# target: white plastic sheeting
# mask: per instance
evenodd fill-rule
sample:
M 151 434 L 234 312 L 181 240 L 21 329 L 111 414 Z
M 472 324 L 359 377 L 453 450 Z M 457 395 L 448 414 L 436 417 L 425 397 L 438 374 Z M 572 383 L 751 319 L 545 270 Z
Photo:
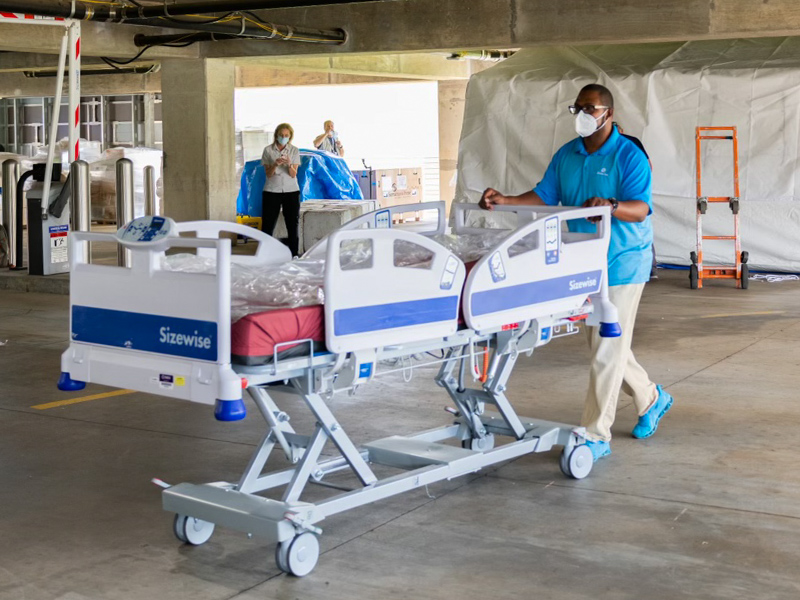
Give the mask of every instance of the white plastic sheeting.
M 542 177 L 552 155 L 561 145 L 575 137 L 574 120 L 567 109 L 583 85 L 597 81 L 610 89 L 615 96 L 615 120 L 623 126 L 626 133 L 641 138 L 650 156 L 654 171 L 653 187 L 655 243 L 659 262 L 689 264 L 689 252 L 695 248 L 695 127 L 700 126 L 734 126 L 738 128 L 742 248 L 750 253 L 751 268 L 800 272 L 800 177 L 798 173 L 798 147 L 800 143 L 800 37 L 615 46 L 557 47 L 522 50 L 507 60 L 470 78 L 459 155 L 456 201 L 476 202 L 485 187 L 495 187 L 504 193 L 517 194 L 533 188 Z M 732 143 L 727 141 L 703 141 L 703 196 L 733 196 Z M 702 219 L 706 235 L 731 235 L 733 220 L 727 204 L 714 204 Z M 704 244 L 705 260 L 716 265 L 733 262 L 733 242 L 709 241 Z M 493 221 L 499 217 L 479 215 L 478 219 Z

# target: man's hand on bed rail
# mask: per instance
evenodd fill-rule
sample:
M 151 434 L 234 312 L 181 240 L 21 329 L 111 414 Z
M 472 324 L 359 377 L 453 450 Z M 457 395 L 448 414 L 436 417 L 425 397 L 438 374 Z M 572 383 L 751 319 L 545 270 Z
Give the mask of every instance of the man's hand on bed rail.
M 513 196 L 507 196 L 492 188 L 487 188 L 483 193 L 479 203 L 480 207 L 486 210 L 492 210 L 495 205 L 545 205 L 543 201 L 535 192 L 529 191 L 519 195 Z
M 598 207 L 607 206 L 612 208 L 612 215 L 619 220 L 629 222 L 643 222 L 650 212 L 650 208 L 648 204 L 640 200 L 634 200 L 618 201 L 612 198 L 608 199 L 596 197 L 592 197 L 584 202 L 583 207 Z M 588 220 L 592 222 L 598 222 L 602 217 L 589 217 Z

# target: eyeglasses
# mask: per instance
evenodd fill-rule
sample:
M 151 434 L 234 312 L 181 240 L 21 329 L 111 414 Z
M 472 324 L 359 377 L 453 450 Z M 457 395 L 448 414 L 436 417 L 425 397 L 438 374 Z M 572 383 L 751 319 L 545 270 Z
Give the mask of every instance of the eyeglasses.
M 575 104 L 568 107 L 570 113 L 574 115 L 583 112 L 588 114 L 592 114 L 598 109 L 607 109 L 611 108 L 610 106 L 598 105 L 594 105 L 590 104 L 584 105 Z

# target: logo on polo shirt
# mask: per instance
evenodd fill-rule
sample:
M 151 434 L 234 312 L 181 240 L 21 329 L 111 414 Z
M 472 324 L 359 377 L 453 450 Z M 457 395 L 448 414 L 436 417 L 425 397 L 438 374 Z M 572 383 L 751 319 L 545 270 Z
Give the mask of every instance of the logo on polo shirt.
M 604 167 L 599 171 L 598 170 L 597 175 L 605 176 L 607 177 L 610 175 L 607 173 L 607 169 Z

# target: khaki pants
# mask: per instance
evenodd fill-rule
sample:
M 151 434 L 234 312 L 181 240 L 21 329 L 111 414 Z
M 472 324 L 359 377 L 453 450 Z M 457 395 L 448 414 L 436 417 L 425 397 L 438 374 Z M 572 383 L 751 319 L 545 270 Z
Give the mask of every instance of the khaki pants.
M 656 400 L 658 395 L 657 389 L 645 371 L 634 358 L 631 347 L 636 316 L 644 284 L 629 284 L 609 287 L 609 298 L 618 310 L 622 336 L 614 338 L 599 337 L 599 327 L 586 327 L 591 355 L 590 382 L 581 424 L 587 428 L 587 437 L 594 441 L 611 441 L 611 427 L 615 419 L 617 403 L 620 389 L 632 397 L 639 416 L 644 415 Z

